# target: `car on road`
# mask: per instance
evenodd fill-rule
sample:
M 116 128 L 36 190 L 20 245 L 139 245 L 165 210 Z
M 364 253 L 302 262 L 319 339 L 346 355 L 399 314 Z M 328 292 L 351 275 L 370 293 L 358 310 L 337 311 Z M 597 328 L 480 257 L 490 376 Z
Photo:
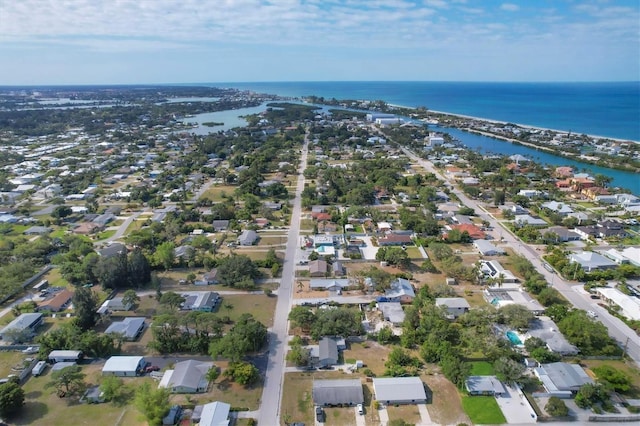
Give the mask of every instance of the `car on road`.
M 587 311 L 587 315 L 591 318 L 594 319 L 592 318 L 597 318 L 597 316 L 598 316 L 596 312 L 589 310 L 591 311 Z
M 147 373 L 150 373 L 155 371 L 159 371 L 160 369 L 160 367 L 155 365 L 148 365 L 150 366 L 146 366 L 144 370 L 146 374 Z
M 22 353 L 27 354 L 34 354 L 38 352 L 39 350 L 39 348 L 38 347 L 34 347 L 30 346 L 23 350 L 22 349 Z
M 318 406 L 317 405 L 315 409 L 316 419 L 317 421 L 322 423 L 325 422 L 326 418 L 325 413 L 322 407 Z
M 359 415 L 364 415 L 364 409 L 363 404 L 357 404 L 357 411 Z

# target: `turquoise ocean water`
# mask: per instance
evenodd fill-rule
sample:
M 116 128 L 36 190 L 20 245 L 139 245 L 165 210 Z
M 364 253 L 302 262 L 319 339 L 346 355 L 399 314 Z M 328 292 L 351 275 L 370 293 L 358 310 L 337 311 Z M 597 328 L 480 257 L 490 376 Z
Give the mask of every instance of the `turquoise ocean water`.
M 411 107 L 423 106 L 433 110 L 441 111 L 527 125 L 636 141 L 640 141 L 640 82 L 588 83 L 491 83 L 449 82 L 266 82 L 262 83 L 209 83 L 213 86 L 229 87 L 284 96 L 300 97 L 312 95 L 341 99 L 383 100 L 389 103 Z M 601 173 L 613 178 L 612 185 L 626 188 L 640 196 L 640 175 L 565 159 L 542 151 L 452 129 L 439 129 L 460 140 L 464 145 L 482 152 L 511 155 L 519 153 L 542 163 L 556 166 L 569 164 L 578 170 L 596 174 Z
M 388 103 L 412 107 L 424 106 L 430 109 L 496 120 L 587 134 L 640 141 L 640 82 L 572 83 L 501 83 L 467 82 L 269 82 L 265 83 L 218 83 L 214 85 L 296 97 L 313 95 L 339 99 L 383 100 Z

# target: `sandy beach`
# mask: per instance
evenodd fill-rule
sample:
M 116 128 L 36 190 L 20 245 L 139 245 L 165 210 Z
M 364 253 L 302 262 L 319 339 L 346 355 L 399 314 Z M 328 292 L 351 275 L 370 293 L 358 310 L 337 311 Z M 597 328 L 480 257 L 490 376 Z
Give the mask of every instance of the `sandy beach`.
M 506 124 L 508 123 L 513 124 L 523 129 L 528 129 L 542 131 L 549 131 L 562 134 L 569 134 L 570 132 L 566 130 L 561 130 L 530 125 L 497 120 L 480 117 L 435 110 L 429 109 L 427 107 L 427 112 L 460 118 L 481 121 L 496 124 Z M 640 141 L 636 141 L 628 139 L 623 139 L 591 134 L 587 134 L 585 135 L 593 139 L 604 139 L 619 142 L 625 142 L 640 143 Z M 389 104 L 389 106 L 414 110 L 418 108 L 394 104 Z M 491 133 L 488 133 L 484 135 L 505 140 L 512 141 L 511 139 L 499 136 Z M 571 131 L 572 134 L 581 135 L 585 133 Z M 526 145 L 527 143 L 515 140 L 517 142 Z M 541 148 L 537 146 L 529 144 L 529 146 L 532 146 L 536 148 Z M 483 134 L 485 134 L 477 130 L 476 132 Z

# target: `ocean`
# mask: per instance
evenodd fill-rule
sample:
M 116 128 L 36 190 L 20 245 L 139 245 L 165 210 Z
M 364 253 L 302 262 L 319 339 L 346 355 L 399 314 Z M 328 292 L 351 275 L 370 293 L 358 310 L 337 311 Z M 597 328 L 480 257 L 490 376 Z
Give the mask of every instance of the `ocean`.
M 640 82 L 566 83 L 506 83 L 484 82 L 266 82 L 262 83 L 208 83 L 211 85 L 295 97 L 312 95 L 340 99 L 382 100 L 388 103 L 411 107 L 421 106 L 434 110 L 526 125 L 614 138 L 640 141 Z

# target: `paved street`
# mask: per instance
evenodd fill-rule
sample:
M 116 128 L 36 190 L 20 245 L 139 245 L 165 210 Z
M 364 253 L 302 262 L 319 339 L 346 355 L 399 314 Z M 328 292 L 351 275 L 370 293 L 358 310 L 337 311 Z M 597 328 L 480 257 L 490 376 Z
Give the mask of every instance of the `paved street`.
M 548 271 L 544 268 L 540 253 L 514 236 L 507 228 L 503 228 L 501 223 L 483 209 L 478 202 L 469 198 L 459 189 L 454 187 L 452 191 L 460 200 L 465 205 L 475 210 L 477 215 L 483 220 L 487 220 L 494 229 L 503 229 L 502 236 L 515 252 L 528 259 L 545 278 L 557 290 L 572 304 L 579 309 L 596 311 L 599 315 L 596 319 L 602 323 L 608 328 L 610 336 L 616 340 L 622 348 L 626 348 L 628 354 L 640 367 L 640 339 L 637 334 L 619 319 L 610 315 L 606 310 L 599 308 L 595 302 L 586 295 L 574 290 L 575 284 L 566 281 L 556 274 Z M 447 180 L 434 168 L 432 163 L 420 158 L 414 153 L 406 148 L 402 148 L 406 155 L 430 172 L 434 173 L 440 179 Z
M 291 306 L 294 277 L 294 269 L 296 262 L 296 254 L 299 249 L 299 237 L 301 213 L 301 195 L 304 188 L 304 178 L 303 173 L 307 163 L 308 140 L 306 136 L 302 152 L 298 179 L 292 212 L 291 225 L 289 229 L 282 273 L 282 278 L 278 293 L 278 297 L 273 326 L 270 333 L 269 350 L 269 357 L 265 376 L 265 380 L 258 419 L 260 424 L 275 425 L 280 424 L 280 407 L 282 395 L 282 386 L 284 377 L 285 357 L 287 346 L 288 324 L 288 315 Z

